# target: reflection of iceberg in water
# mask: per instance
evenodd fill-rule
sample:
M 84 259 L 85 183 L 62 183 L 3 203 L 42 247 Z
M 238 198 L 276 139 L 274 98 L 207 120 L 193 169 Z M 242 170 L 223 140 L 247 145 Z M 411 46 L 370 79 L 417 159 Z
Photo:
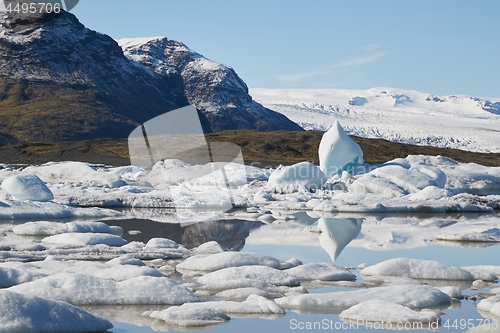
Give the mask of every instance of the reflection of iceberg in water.
M 360 233 L 363 219 L 347 218 L 322 218 L 318 220 L 318 227 L 321 232 L 319 240 L 321 246 L 330 256 L 334 262 L 344 248 Z

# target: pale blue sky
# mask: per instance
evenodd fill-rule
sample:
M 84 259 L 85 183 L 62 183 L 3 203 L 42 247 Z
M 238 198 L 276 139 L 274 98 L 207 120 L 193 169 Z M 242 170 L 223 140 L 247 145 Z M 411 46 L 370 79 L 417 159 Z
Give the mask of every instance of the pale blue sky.
M 88 27 L 116 38 L 131 37 L 164 36 L 181 41 L 194 50 L 213 60 L 232 66 L 250 87 L 279 88 L 340 88 L 363 89 L 381 86 L 418 90 L 438 95 L 465 94 L 483 97 L 500 97 L 500 1 L 430 0 L 407 1 L 399 0 L 360 1 L 310 0 L 260 0 L 248 1 L 232 0 L 82 0 L 72 12 Z

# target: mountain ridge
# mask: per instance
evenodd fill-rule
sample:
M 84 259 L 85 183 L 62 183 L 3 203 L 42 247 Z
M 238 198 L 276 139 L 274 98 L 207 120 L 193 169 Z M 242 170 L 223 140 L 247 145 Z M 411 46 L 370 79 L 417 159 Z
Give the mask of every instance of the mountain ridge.
M 0 110 L 3 118 L 0 124 L 0 145 L 35 142 L 58 142 L 104 138 L 126 138 L 134 128 L 159 115 L 189 104 L 185 89 L 185 79 L 178 73 L 174 71 L 161 75 L 124 55 L 121 47 L 110 37 L 87 28 L 72 14 L 62 11 L 57 14 L 30 14 L 20 18 L 0 13 Z M 301 128 L 282 115 L 269 110 L 276 118 L 284 121 L 275 123 L 264 114 L 257 116 L 242 103 L 231 113 L 227 110 L 220 109 L 208 118 L 206 110 L 201 109 L 199 113 L 204 128 L 207 132 L 245 127 L 266 130 L 286 129 L 287 124 L 291 130 Z M 204 73 L 203 78 L 211 79 L 209 73 Z M 255 102 L 254 107 L 265 109 Z M 196 73 L 192 73 L 191 78 L 196 80 Z
M 189 103 L 195 105 L 208 119 L 214 132 L 230 129 L 257 129 L 265 131 L 272 130 L 302 130 L 301 127 L 289 121 L 286 117 L 255 102 L 249 94 L 247 85 L 238 75 L 232 67 L 213 61 L 190 49 L 181 42 L 164 37 L 153 37 L 149 38 L 125 38 L 117 41 L 122 48 L 126 56 L 161 75 L 180 74 L 184 81 L 185 93 Z

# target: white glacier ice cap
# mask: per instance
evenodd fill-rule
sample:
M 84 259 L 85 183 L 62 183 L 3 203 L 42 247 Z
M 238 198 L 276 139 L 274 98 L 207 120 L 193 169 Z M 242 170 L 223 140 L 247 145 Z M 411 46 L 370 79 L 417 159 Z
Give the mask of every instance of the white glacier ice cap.
M 350 138 L 343 129 L 337 119 L 333 125 L 323 136 L 319 146 L 319 152 L 320 169 L 325 173 L 327 177 L 331 177 L 344 171 L 352 172 L 357 164 L 364 164 L 363 153 L 359 145 Z

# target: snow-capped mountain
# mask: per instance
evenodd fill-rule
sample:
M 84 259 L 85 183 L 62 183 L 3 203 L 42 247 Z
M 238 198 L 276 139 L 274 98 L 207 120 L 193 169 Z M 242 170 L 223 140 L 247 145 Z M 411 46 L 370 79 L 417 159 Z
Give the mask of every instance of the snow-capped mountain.
M 416 91 L 391 88 L 374 88 L 366 90 L 334 89 L 260 89 L 250 89 L 250 94 L 258 101 L 267 107 L 282 113 L 306 129 L 327 130 L 337 119 L 350 135 L 371 138 L 379 138 L 397 142 L 459 149 L 480 152 L 500 152 L 500 98 L 481 98 L 461 95 L 439 96 Z
M 135 127 L 163 113 L 193 103 L 197 105 L 202 115 L 202 122 L 207 131 L 247 128 L 264 130 L 297 129 L 301 128 L 281 114 L 266 109 L 251 99 L 245 84 L 231 68 L 209 61 L 177 42 L 166 39 L 158 40 L 157 48 L 136 45 L 137 51 L 150 50 L 151 54 L 138 60 L 148 59 L 155 64 L 165 63 L 165 67 L 147 66 L 126 56 L 118 43 L 109 36 L 91 30 L 82 25 L 74 15 L 66 12 L 46 14 L 26 14 L 21 17 L 14 17 L 0 11 L 0 107 L 2 114 L 0 125 L 0 144 L 24 142 L 48 142 L 117 137 L 127 137 Z
M 188 104 L 182 89 L 182 79 L 179 75 L 161 76 L 155 74 L 125 57 L 117 43 L 109 36 L 87 29 L 70 13 L 62 12 L 58 14 L 34 14 L 17 19 L 0 13 L 0 106 L 2 110 L 2 141 L 37 141 L 41 142 L 99 138 L 104 137 L 126 137 L 134 127 L 162 113 Z
M 272 130 L 302 130 L 302 128 L 279 113 L 266 108 L 254 101 L 248 93 L 248 87 L 231 67 L 210 60 L 195 52 L 180 42 L 163 37 L 153 37 L 151 38 L 123 39 L 117 41 L 129 58 L 142 64 L 159 74 L 165 76 L 180 74 L 184 81 L 186 96 L 190 104 L 194 104 L 207 118 L 213 131 L 219 131 L 227 129 L 256 129 L 265 131 Z

